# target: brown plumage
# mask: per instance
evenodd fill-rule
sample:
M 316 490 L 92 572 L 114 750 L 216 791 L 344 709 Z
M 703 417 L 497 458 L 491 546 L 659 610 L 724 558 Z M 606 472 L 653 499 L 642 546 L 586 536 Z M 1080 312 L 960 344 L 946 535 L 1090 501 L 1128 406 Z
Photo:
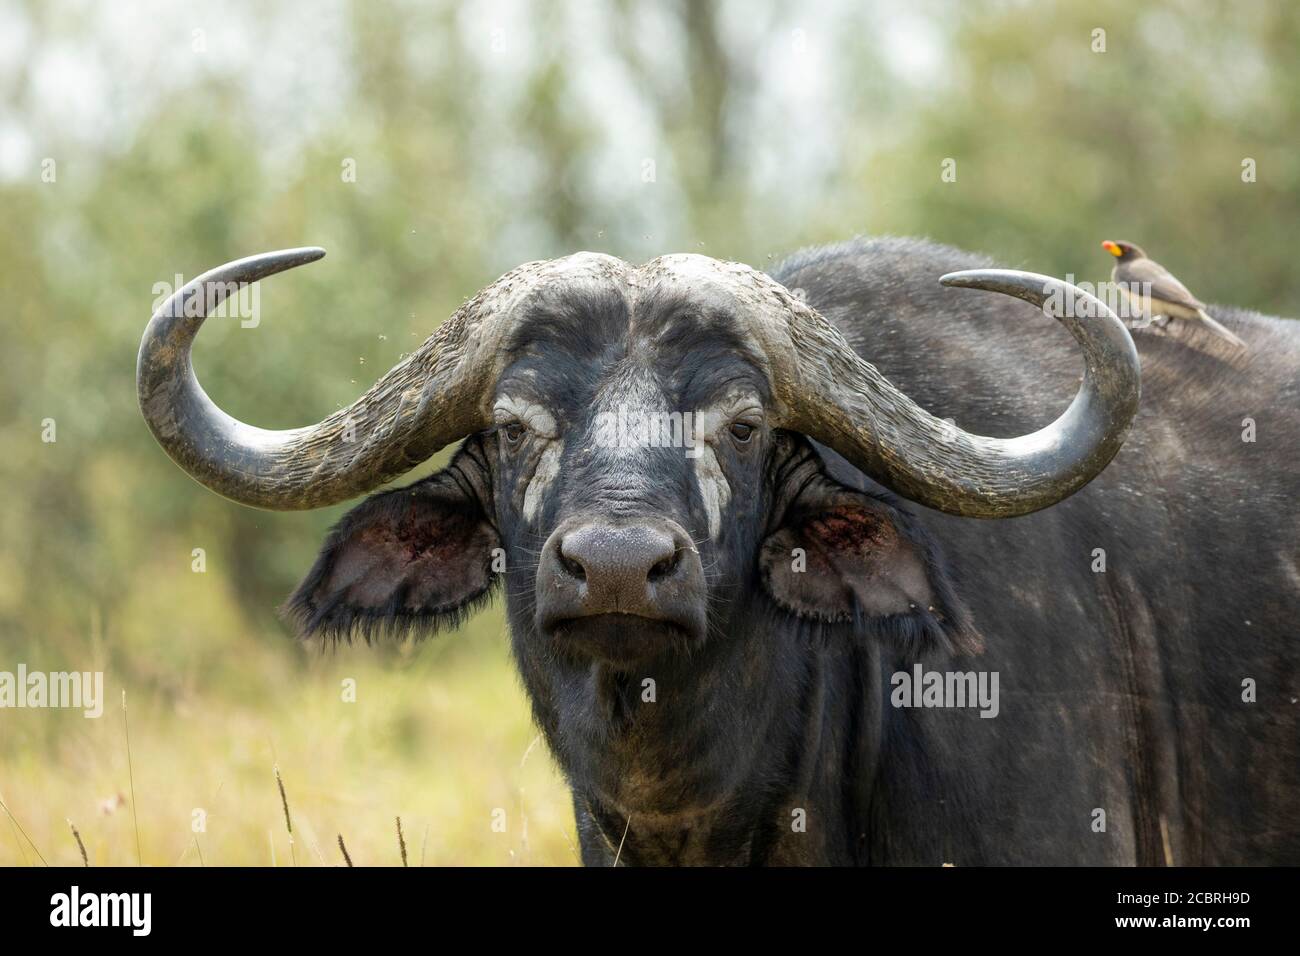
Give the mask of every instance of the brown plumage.
M 1142 249 L 1133 243 L 1105 240 L 1101 246 L 1117 259 L 1111 279 L 1120 289 L 1123 295 L 1145 315 L 1164 315 L 1204 323 L 1206 327 L 1244 350 L 1246 343 L 1208 314 L 1205 305 L 1190 292 L 1180 281 L 1161 265 L 1148 257 Z

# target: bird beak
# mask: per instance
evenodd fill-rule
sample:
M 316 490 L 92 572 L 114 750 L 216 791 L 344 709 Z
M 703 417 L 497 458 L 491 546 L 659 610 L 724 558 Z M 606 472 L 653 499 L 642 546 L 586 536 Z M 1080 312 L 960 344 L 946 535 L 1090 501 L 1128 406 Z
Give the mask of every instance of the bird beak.
M 1108 240 L 1101 242 L 1101 247 L 1117 258 L 1123 256 L 1123 252 L 1116 242 Z

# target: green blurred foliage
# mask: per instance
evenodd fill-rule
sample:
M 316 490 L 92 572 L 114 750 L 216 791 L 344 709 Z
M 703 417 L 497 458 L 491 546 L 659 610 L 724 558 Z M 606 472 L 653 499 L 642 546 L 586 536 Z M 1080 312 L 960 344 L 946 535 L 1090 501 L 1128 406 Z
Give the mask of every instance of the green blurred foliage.
M 0 4 L 0 22 L 20 55 L 0 72 L 1 407 L 0 669 L 104 669 L 112 705 L 99 722 L 54 712 L 0 712 L 0 792 L 37 845 L 63 863 L 77 859 L 63 820 L 74 817 L 98 862 L 130 862 L 135 840 L 113 798 L 129 788 L 119 694 L 130 691 L 135 783 L 146 863 L 207 862 L 266 862 L 290 859 L 270 767 L 278 759 L 303 819 L 317 822 L 322 856 L 296 845 L 297 862 L 335 862 L 333 835 L 343 831 L 358 862 L 393 862 L 392 816 L 405 813 L 408 844 L 428 828 L 429 862 L 574 862 L 568 796 L 532 728 L 510 667 L 499 608 L 435 642 L 323 654 L 294 644 L 275 614 L 344 506 L 309 514 L 272 515 L 228 504 L 184 477 L 155 446 L 135 407 L 134 354 L 159 284 L 253 252 L 316 243 L 330 250 L 324 262 L 263 284 L 257 328 L 210 320 L 196 350 L 196 368 L 211 396 L 236 417 L 267 427 L 299 426 L 349 402 L 476 290 L 519 262 L 593 248 L 636 260 L 694 250 L 764 266 L 798 246 L 866 233 L 917 234 L 988 253 L 1010 265 L 1098 280 L 1110 270 L 1101 238 L 1137 240 L 1206 299 L 1283 314 L 1300 313 L 1300 277 L 1291 263 L 1300 203 L 1299 5 L 1225 2 L 859 3 L 677 5 L 340 3 L 272 9 L 250 2 L 192 9 L 30 2 Z M 0 864 L 34 858 L 17 832 L 0 841 Z M 194 840 L 187 821 L 194 806 L 217 807 L 210 831 Z M 351 676 L 363 688 L 357 705 L 339 703 L 338 682 Z M 495 807 L 514 813 L 507 835 L 488 827 Z M 1243 158 L 1257 161 L 1258 182 L 1242 183 Z M 940 181 L 943 159 L 957 160 L 957 182 Z M 192 549 L 206 550 L 206 573 L 191 571 Z M 57 442 L 41 441 L 44 420 L 55 420 Z M 56 161 L 56 181 L 42 181 L 44 159 Z M 1106 52 L 1092 50 L 1097 27 L 1106 30 Z
M 887 185 L 888 205 L 871 203 L 872 222 L 880 230 L 931 235 L 1042 272 L 1096 280 L 1108 277 L 1110 260 L 1097 246 L 1102 238 L 1134 240 L 1181 277 L 1204 300 L 1288 315 L 1300 313 L 1300 277 L 1293 263 L 1300 212 L 1300 68 L 1300 4 L 1181 3 L 1004 4 L 996 14 L 975 3 L 956 8 L 953 28 L 957 46 L 952 82 L 913 115 L 914 132 L 888 151 L 866 158 L 854 175 Z M 917 161 L 921 156 L 957 159 L 957 183 L 941 183 L 935 172 L 938 161 Z M 1092 51 L 1092 30 L 1105 29 L 1105 52 Z M 1257 180 L 1244 183 L 1242 163 L 1254 159 Z

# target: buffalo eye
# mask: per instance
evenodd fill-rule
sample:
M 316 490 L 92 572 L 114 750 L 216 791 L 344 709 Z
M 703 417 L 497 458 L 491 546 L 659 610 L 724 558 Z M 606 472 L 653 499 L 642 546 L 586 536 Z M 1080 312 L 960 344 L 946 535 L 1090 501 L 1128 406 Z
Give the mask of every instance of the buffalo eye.
M 730 427 L 730 432 L 733 438 L 739 443 L 745 443 L 749 442 L 755 429 L 752 425 L 742 422 L 735 422 Z
M 519 444 L 527 433 L 527 427 L 520 422 L 515 421 L 505 424 L 502 430 L 508 444 L 513 446 Z

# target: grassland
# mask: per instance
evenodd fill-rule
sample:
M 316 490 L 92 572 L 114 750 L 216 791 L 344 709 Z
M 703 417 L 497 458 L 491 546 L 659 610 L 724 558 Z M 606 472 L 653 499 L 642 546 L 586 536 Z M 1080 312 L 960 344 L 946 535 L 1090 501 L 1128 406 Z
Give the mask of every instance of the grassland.
M 341 833 L 355 865 L 402 865 L 394 818 L 401 818 L 410 865 L 575 865 L 572 812 L 566 788 L 530 721 L 527 704 L 510 664 L 500 611 L 486 611 L 459 633 L 420 643 L 325 650 L 299 647 L 272 625 L 266 634 L 250 635 L 204 613 L 225 607 L 224 600 L 206 602 L 202 576 L 195 575 L 191 605 L 197 622 L 156 633 L 157 648 L 134 645 L 132 659 L 114 668 L 114 625 L 94 624 L 84 647 L 63 647 L 65 658 L 98 661 L 105 670 L 105 714 L 94 720 L 72 711 L 6 710 L 0 717 L 0 794 L 14 819 L 0 815 L 0 865 L 80 865 L 81 855 L 68 821 L 79 830 L 91 865 L 135 865 L 138 855 L 145 865 L 344 865 L 336 840 Z M 281 771 L 294 828 L 289 838 L 274 767 Z M 150 620 L 148 606 L 127 610 L 127 620 Z M 356 702 L 345 702 L 345 681 L 355 681 Z M 126 689 L 125 723 L 120 694 Z

